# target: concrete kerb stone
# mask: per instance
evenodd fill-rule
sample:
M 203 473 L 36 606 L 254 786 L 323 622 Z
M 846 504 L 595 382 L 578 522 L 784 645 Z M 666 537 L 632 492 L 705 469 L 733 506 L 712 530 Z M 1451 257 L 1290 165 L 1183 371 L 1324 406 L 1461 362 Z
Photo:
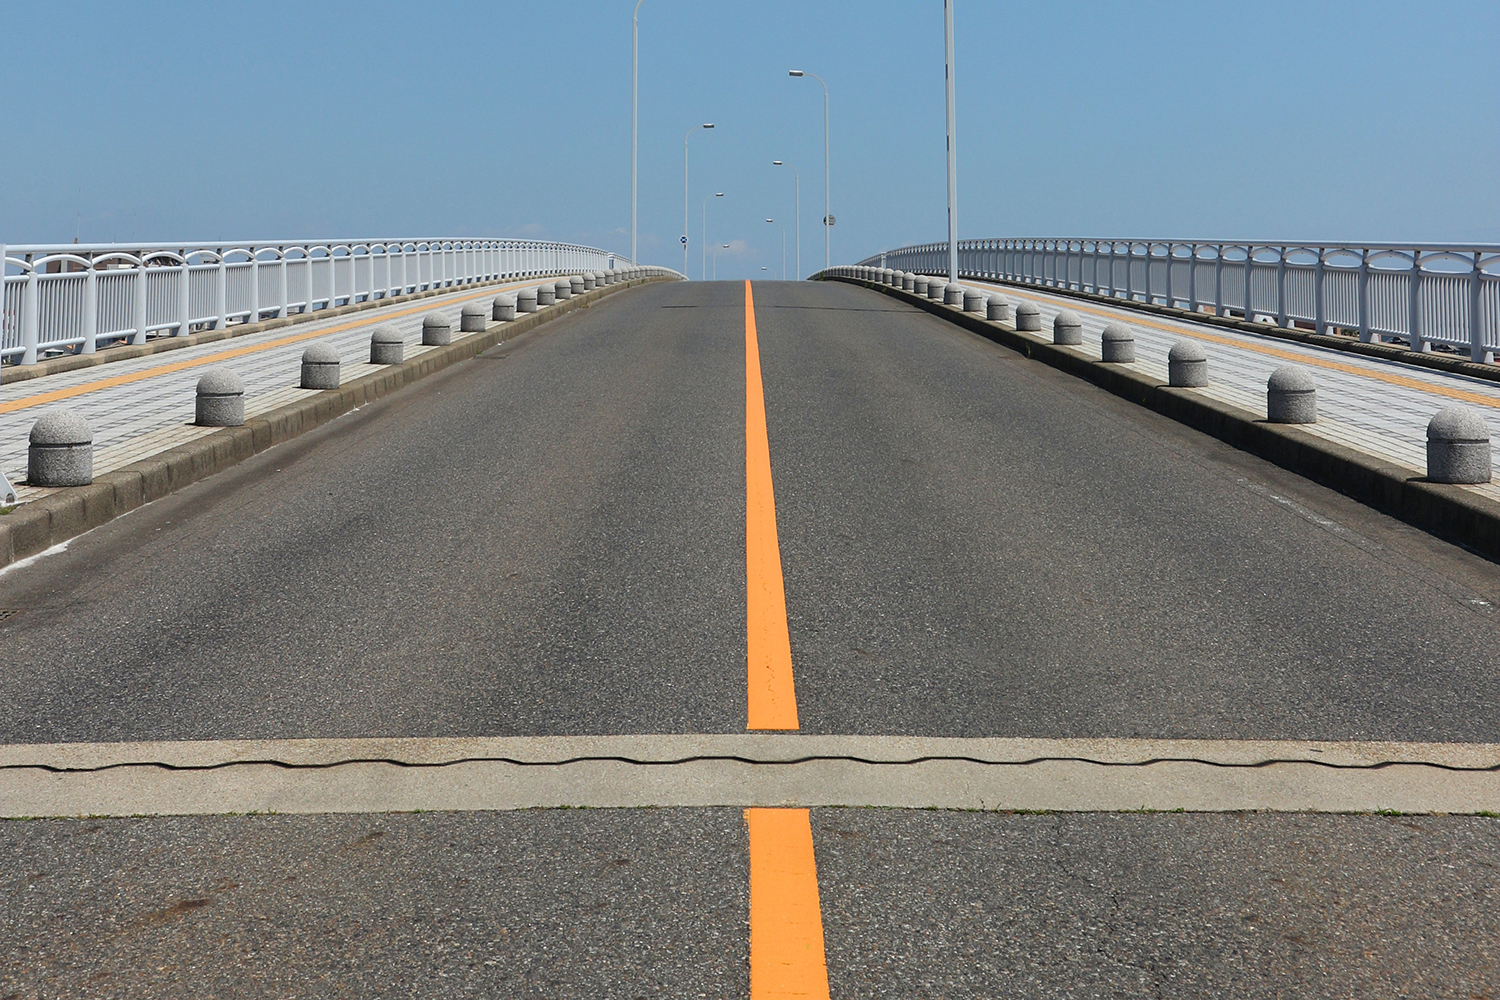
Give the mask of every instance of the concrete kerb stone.
M 1075 289 L 1048 286 L 1043 290 L 1048 294 L 1210 325 L 1245 333 L 1352 353 L 1418 367 L 1461 374 L 1493 382 L 1500 382 L 1500 364 L 1477 363 L 1462 357 L 1438 352 L 1414 352 L 1402 346 L 1385 343 L 1366 343 L 1355 338 L 1316 333 L 1310 330 L 1282 327 L 1231 316 L 1221 316 L 1158 303 L 1123 299 Z M 1030 287 L 1024 283 L 1001 278 L 985 278 L 994 283 L 1023 289 Z
M 1091 382 L 1105 390 L 1350 497 L 1373 508 L 1496 561 L 1500 561 L 1500 504 L 1455 484 L 1438 483 L 1374 456 L 1333 443 L 1295 425 L 1272 423 L 1251 412 L 1196 392 L 1168 386 L 1132 368 L 1102 363 L 1046 342 L 1041 337 L 939 306 L 925 298 L 871 285 L 874 289 L 893 296 L 1031 358 Z M 850 280 L 830 276 L 821 280 Z
M 427 298 L 465 292 L 494 285 L 513 284 L 518 278 L 507 277 L 479 284 L 461 285 L 412 293 L 250 323 L 242 323 L 221 329 L 199 331 L 186 336 L 165 336 L 155 338 L 142 345 L 122 344 L 101 349 L 93 354 L 66 355 L 47 359 L 34 365 L 4 365 L 0 380 L 8 384 L 120 361 L 131 360 L 163 352 L 247 336 L 310 322 L 319 322 L 369 310 L 398 305 Z
M 532 314 L 513 323 L 495 324 L 460 341 L 247 420 L 243 426 L 220 429 L 177 448 L 147 458 L 100 477 L 89 486 L 66 488 L 0 515 L 0 566 L 35 555 L 142 505 L 161 498 L 319 426 L 356 407 L 379 398 L 461 360 L 469 359 L 504 339 L 511 340 L 604 295 L 656 281 L 677 280 L 674 276 L 637 275 L 609 289 L 600 289 L 543 314 Z

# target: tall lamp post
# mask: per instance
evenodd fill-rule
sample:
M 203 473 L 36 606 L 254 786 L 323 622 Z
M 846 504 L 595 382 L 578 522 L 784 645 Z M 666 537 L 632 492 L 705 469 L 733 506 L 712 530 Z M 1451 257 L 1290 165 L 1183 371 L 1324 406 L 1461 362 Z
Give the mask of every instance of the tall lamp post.
M 710 199 L 717 197 L 720 198 L 724 197 L 724 192 L 716 192 L 704 198 L 702 220 L 703 220 L 702 243 L 702 261 L 700 269 L 700 278 L 706 279 L 707 273 L 706 232 L 706 207 Z
M 638 112 L 638 14 L 640 5 L 643 0 L 637 0 L 633 16 L 632 104 L 632 226 L 631 263 L 638 263 L 637 242 L 637 191 L 638 171 L 637 162 Z
M 825 228 L 825 269 L 831 266 L 831 230 L 834 220 L 830 207 L 829 190 L 829 102 L 827 84 L 818 75 L 798 70 L 789 70 L 789 76 L 798 78 L 810 76 L 818 81 L 824 89 L 825 101 L 825 215 L 823 221 Z
M 953 0 L 944 0 L 945 30 L 945 70 L 946 92 L 948 236 L 948 280 L 950 284 L 958 282 L 957 220 L 956 213 L 956 128 L 955 105 L 954 53 Z
M 715 127 L 713 123 L 706 123 L 689 129 L 684 138 L 684 221 L 682 229 L 683 273 L 686 277 L 687 263 L 688 190 L 688 139 L 693 132 L 699 129 L 711 130 Z
M 795 222 L 796 240 L 796 273 L 801 280 L 800 249 L 800 177 L 796 168 L 779 160 L 772 160 L 773 165 L 778 166 L 789 165 L 794 172 L 794 180 Z
M 781 224 L 782 248 L 781 281 L 785 281 L 786 249 L 786 236 L 784 224 Z M 765 221 L 769 224 L 774 224 L 774 219 L 768 218 Z

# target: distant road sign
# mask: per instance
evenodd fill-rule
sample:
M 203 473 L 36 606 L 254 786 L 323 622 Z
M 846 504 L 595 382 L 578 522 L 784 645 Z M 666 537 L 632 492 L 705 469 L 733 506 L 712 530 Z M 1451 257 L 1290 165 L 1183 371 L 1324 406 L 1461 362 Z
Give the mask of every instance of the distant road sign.
M 687 235 L 680 236 L 680 241 L 684 246 L 688 244 L 689 241 Z
M 834 226 L 836 223 L 836 218 L 830 213 L 824 220 L 825 225 L 830 226 Z

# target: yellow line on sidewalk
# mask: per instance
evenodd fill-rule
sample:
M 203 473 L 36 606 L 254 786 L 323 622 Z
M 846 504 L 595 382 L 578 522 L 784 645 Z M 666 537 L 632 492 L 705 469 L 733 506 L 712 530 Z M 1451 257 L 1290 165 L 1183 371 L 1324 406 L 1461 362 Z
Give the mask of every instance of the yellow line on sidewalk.
M 74 386 L 31 395 L 0 404 L 0 414 L 6 414 L 156 377 L 249 355 L 291 344 L 344 332 L 367 325 L 430 310 L 436 305 L 470 300 L 527 284 L 523 282 L 501 286 L 490 286 L 481 292 L 460 296 L 444 297 L 441 303 L 430 302 L 415 307 L 317 330 L 288 336 L 258 344 L 216 352 L 199 358 L 172 363 Z
M 1105 318 L 1126 321 L 1165 332 L 1246 350 L 1298 363 L 1371 379 L 1402 387 L 1431 393 L 1448 398 L 1486 407 L 1498 407 L 1500 403 L 1493 397 L 1423 381 L 1398 374 L 1375 370 L 1310 356 L 1297 352 L 1193 329 L 1189 330 L 1132 315 L 1124 316 L 1121 311 L 1095 308 L 1070 302 L 1063 307 Z M 1026 297 L 1028 293 L 1016 291 L 1018 297 Z M 1010 286 L 992 286 L 1010 291 Z M 1045 293 L 1030 293 L 1035 298 Z
M 799 728 L 790 650 L 783 575 L 778 541 L 766 417 L 751 284 L 745 281 L 746 417 L 746 478 L 747 498 L 746 531 L 748 729 L 754 730 L 795 730 Z
M 829 1000 L 829 990 L 821 913 L 809 809 L 745 809 L 749 838 L 750 872 L 750 1000 Z

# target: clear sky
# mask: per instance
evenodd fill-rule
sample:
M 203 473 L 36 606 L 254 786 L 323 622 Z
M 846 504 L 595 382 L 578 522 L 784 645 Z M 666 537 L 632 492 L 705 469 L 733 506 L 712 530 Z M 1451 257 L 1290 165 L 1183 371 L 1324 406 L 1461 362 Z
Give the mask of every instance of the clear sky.
M 9 3 L 0 40 L 1 242 L 133 241 L 470 235 L 550 237 L 629 251 L 631 0 L 314 3 L 112 3 Z M 1462 241 L 1500 242 L 1500 1 L 1099 2 L 955 0 L 960 235 Z M 689 273 L 698 276 L 702 198 L 722 189 L 709 210 L 709 244 L 732 243 L 717 265 L 720 279 L 779 274 L 782 220 L 793 221 L 792 177 L 773 157 L 801 171 L 803 273 L 822 265 L 822 92 L 815 80 L 788 78 L 789 67 L 821 74 L 831 90 L 833 262 L 945 235 L 943 39 L 941 0 L 768 0 L 756 3 L 644 0 L 640 14 L 640 238 L 642 259 L 681 267 L 683 131 L 707 120 L 718 128 L 691 137 Z

